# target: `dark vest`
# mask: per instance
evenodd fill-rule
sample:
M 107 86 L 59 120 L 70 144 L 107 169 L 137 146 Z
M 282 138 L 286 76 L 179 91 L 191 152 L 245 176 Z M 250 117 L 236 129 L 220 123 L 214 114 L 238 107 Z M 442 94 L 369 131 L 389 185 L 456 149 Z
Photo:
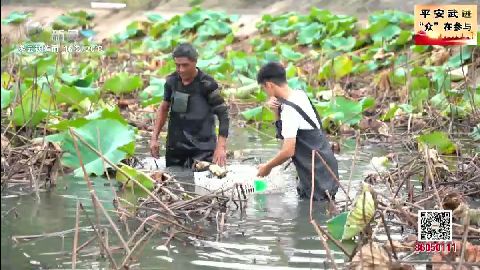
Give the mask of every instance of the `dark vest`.
M 290 106 L 296 110 L 314 129 L 308 130 L 298 130 L 296 140 L 295 153 L 292 159 L 297 171 L 299 182 L 297 189 L 299 197 L 303 199 L 309 199 L 311 195 L 312 177 L 312 150 L 316 150 L 324 160 L 335 176 L 335 177 L 329 171 L 325 165 L 315 153 L 315 176 L 314 181 L 315 185 L 313 199 L 317 201 L 329 200 L 325 192 L 327 189 L 333 200 L 338 190 L 339 184 L 335 178 L 339 179 L 338 172 L 338 163 L 327 139 L 322 131 L 321 120 L 316 110 L 311 102 L 310 103 L 316 114 L 320 127 L 318 127 L 298 105 L 284 99 L 279 99 L 281 103 Z M 276 121 L 277 137 L 283 139 L 281 135 L 281 120 Z
M 193 151 L 204 150 L 214 150 L 216 146 L 215 119 L 211 108 L 207 100 L 208 95 L 204 86 L 202 85 L 204 82 L 201 73 L 192 83 L 194 87 L 189 86 L 185 87 L 178 76 L 172 81 L 172 99 L 170 109 L 167 139 L 167 147 L 173 150 Z

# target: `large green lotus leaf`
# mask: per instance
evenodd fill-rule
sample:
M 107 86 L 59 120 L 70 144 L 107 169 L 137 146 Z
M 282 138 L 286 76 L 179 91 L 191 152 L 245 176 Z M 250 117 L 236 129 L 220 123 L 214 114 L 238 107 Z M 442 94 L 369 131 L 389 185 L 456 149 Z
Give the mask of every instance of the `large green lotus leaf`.
M 326 23 L 326 29 L 328 29 L 328 36 L 333 37 L 339 37 L 344 36 L 352 32 L 352 31 L 355 27 L 356 18 L 349 16 L 336 15 L 332 20 Z
M 93 73 L 89 73 L 88 75 L 82 76 L 76 75 L 72 75 L 68 73 L 63 73 L 60 77 L 63 82 L 70 86 L 86 87 L 90 87 L 96 77 L 97 76 Z M 83 69 L 86 70 L 88 69 Z M 88 71 L 83 71 L 86 72 Z
M 199 36 L 208 37 L 220 36 L 224 36 L 228 34 L 232 31 L 229 24 L 225 22 L 219 21 L 208 20 L 198 28 L 197 33 Z
M 329 118 L 336 121 L 350 125 L 354 125 L 359 123 L 362 118 L 362 114 L 363 110 L 373 106 L 374 102 L 371 98 L 367 97 L 358 102 L 346 99 L 345 97 L 339 96 L 329 102 L 319 102 L 316 106 L 322 116 L 322 117 Z
M 153 24 L 149 32 L 149 35 L 154 38 L 158 38 L 168 29 L 169 25 L 167 22 L 157 22 Z
M 57 54 L 48 54 L 46 55 L 41 55 L 33 58 L 33 60 L 28 64 L 30 65 L 25 65 L 25 66 L 22 71 L 22 76 L 24 76 L 24 78 L 31 78 L 35 77 L 35 66 L 37 69 L 37 78 L 40 78 L 45 76 L 45 72 L 48 75 L 52 75 L 55 71 L 55 67 L 57 59 Z
M 454 69 L 459 67 L 462 65 L 472 57 L 471 53 L 473 49 L 473 46 L 462 46 L 460 52 L 457 53 L 451 57 L 449 59 L 443 66 L 446 69 L 451 68 L 449 69 Z
M 259 38 L 255 38 L 250 41 L 250 45 L 254 46 L 253 47 L 255 52 L 262 52 L 270 50 L 273 46 L 273 42 L 271 40 L 261 39 Z
M 33 88 L 29 88 L 22 96 L 21 103 L 16 106 L 13 111 L 12 117 L 13 123 L 17 126 L 22 126 L 27 123 L 29 127 L 35 127 L 47 116 L 49 108 L 53 111 L 53 104 L 51 104 L 51 96 L 46 91 L 42 91 L 38 89 L 34 90 Z
M 346 52 L 350 51 L 355 47 L 356 41 L 355 37 L 349 36 L 351 37 L 333 37 L 326 39 L 323 41 L 323 45 L 322 47 L 327 50 L 331 50 L 334 51 L 336 50 Z
M 271 24 L 271 33 L 276 36 L 283 36 L 293 31 L 295 27 L 290 24 L 289 24 L 288 19 L 286 19 L 284 20 L 276 21 Z
M 302 45 L 307 45 L 312 44 L 320 40 L 322 37 L 326 27 L 316 22 L 314 22 L 300 29 L 297 38 L 298 43 Z
M 143 39 L 142 49 L 147 52 L 156 51 L 165 51 L 171 48 L 173 43 L 172 44 L 172 39 L 163 39 L 157 40 L 149 38 L 144 38 L 146 39 Z
M 442 154 L 450 154 L 455 153 L 456 149 L 456 147 L 454 143 L 449 139 L 447 134 L 444 132 L 437 131 L 428 134 L 424 134 L 418 137 L 418 141 L 427 145 L 430 147 L 434 147 Z
M 65 103 L 71 105 L 79 104 L 83 100 L 88 97 L 91 101 L 98 100 L 100 93 L 99 88 L 83 87 L 72 86 L 62 85 L 60 89 L 56 94 L 56 100 L 57 104 Z
M 284 58 L 289 60 L 292 61 L 297 61 L 303 58 L 304 56 L 302 53 L 294 51 L 292 48 L 287 45 L 280 45 L 279 48 L 279 50 L 281 54 Z
M 385 10 L 383 11 L 379 11 L 375 12 L 369 16 L 368 20 L 372 23 L 382 20 L 389 21 L 387 22 L 398 24 L 402 23 L 408 25 L 413 25 L 414 20 L 414 16 L 411 14 L 394 10 Z
M 131 75 L 125 72 L 122 72 L 106 80 L 103 87 L 104 90 L 112 92 L 116 94 L 130 93 L 139 88 L 143 87 L 143 82 L 139 75 Z
M 310 17 L 315 20 L 324 24 L 334 19 L 335 17 L 335 15 L 330 12 L 330 11 L 322 9 L 320 9 L 316 7 L 312 7 L 310 11 Z
M 75 128 L 80 127 L 88 123 L 92 120 L 101 119 L 110 119 L 115 120 L 125 125 L 129 124 L 122 116 L 118 107 L 112 108 L 106 108 L 95 111 L 84 117 L 73 119 L 66 119 L 56 124 L 49 124 L 49 128 L 60 131 L 67 131 L 70 127 Z
M 222 63 L 226 60 L 221 56 L 219 55 L 215 55 L 214 57 L 207 59 L 199 59 L 197 63 L 197 67 L 201 69 L 205 69 L 211 66 L 217 65 Z
M 149 190 L 153 191 L 155 181 L 149 176 L 143 172 L 131 167 L 127 165 L 123 165 L 119 168 L 124 172 L 130 177 L 136 180 L 143 186 Z M 133 187 L 137 189 L 142 189 L 136 185 L 133 181 L 129 181 L 129 178 L 123 173 L 117 170 L 115 179 L 123 184 L 128 188 L 129 188 Z
M 392 24 L 389 24 L 381 30 L 372 34 L 372 40 L 375 42 L 382 42 L 382 40 L 385 41 L 385 42 L 390 40 L 401 33 L 402 29 L 396 25 Z
M 55 124 L 52 124 L 48 125 L 48 128 L 52 130 L 63 131 L 68 130 L 70 127 L 75 128 L 80 127 L 88 123 L 90 121 L 84 118 L 78 118 L 76 119 L 69 119 L 63 120 Z M 54 138 L 53 135 L 52 138 Z M 59 140 L 54 140 L 57 141 Z
M 59 15 L 53 23 L 52 28 L 56 30 L 64 30 L 75 29 L 87 24 L 87 21 L 81 18 L 68 15 Z
M 1 109 L 5 109 L 6 108 L 10 105 L 14 98 L 14 94 L 13 91 L 4 89 L 2 85 L 1 90 Z
M 146 35 L 149 31 L 151 24 L 150 22 L 140 21 L 133 21 L 127 26 L 126 31 L 127 34 L 129 38 L 138 37 L 142 37 Z
M 295 77 L 288 79 L 287 82 L 290 88 L 300 90 L 306 90 L 307 86 L 307 83 L 302 80 L 298 77 Z
M 166 38 L 169 39 L 173 39 L 180 38 L 184 29 L 179 25 L 172 25 L 174 26 L 170 26 L 162 35 L 162 39 Z
M 252 83 L 236 88 L 230 88 L 223 90 L 223 94 L 227 96 L 233 96 L 238 99 L 245 99 L 249 98 L 258 91 L 259 87 L 256 81 Z
M 159 103 L 163 99 L 164 93 L 164 87 L 166 80 L 164 79 L 160 79 L 152 77 L 150 81 L 150 85 L 143 90 L 139 95 L 139 97 L 141 101 L 142 106 L 148 106 L 150 105 Z
M 115 165 L 127 157 L 127 152 L 118 149 L 128 144 L 135 140 L 135 134 L 133 130 L 126 125 L 118 121 L 111 119 L 98 119 L 90 121 L 86 124 L 78 128 L 72 128 L 76 133 L 93 147 L 98 150 Z M 75 169 L 74 174 L 77 178 L 83 175 L 74 145 L 73 140 L 69 132 L 65 130 L 66 134 L 60 144 L 64 153 L 61 161 L 64 166 Z M 94 152 L 78 140 L 81 157 L 88 174 L 102 175 L 107 168 L 111 167 L 107 164 L 104 165 L 103 160 Z M 50 140 L 53 138 L 47 138 Z
M 4 19 L 2 19 L 2 24 L 6 25 L 7 24 L 13 24 L 17 25 L 23 23 L 27 18 L 31 16 L 31 14 L 29 13 L 23 12 L 13 11 Z
M 246 52 L 240 51 L 229 51 L 227 57 L 227 61 L 231 62 L 233 66 L 235 71 L 240 72 L 248 72 L 249 68 L 248 56 Z
M 364 183 L 360 195 L 357 197 L 352 210 L 350 210 L 346 221 L 343 235 L 342 239 L 346 240 L 351 239 L 354 237 L 364 229 L 373 217 L 375 212 L 375 204 L 372 193 L 370 191 L 370 186 Z
M 119 108 L 115 106 L 116 107 L 110 108 L 106 108 L 99 110 L 96 111 L 86 116 L 85 119 L 91 120 L 100 119 L 111 119 L 116 120 L 125 125 L 129 124 L 121 114 Z
M 342 240 L 342 237 L 344 233 L 345 226 L 349 212 L 342 212 L 342 213 L 332 218 L 327 221 L 327 228 L 330 233 L 332 237 L 338 240 Z
M 267 108 L 263 106 L 259 106 L 242 112 L 241 113 L 245 120 L 250 121 L 265 121 L 265 122 L 269 121 L 273 121 L 275 118 L 275 116 L 273 112 Z
M 392 43 L 392 45 L 398 46 L 402 46 L 404 45 L 412 39 L 413 35 L 411 31 L 406 30 L 402 30 L 398 36 Z
M 180 17 L 179 24 L 182 28 L 184 30 L 190 29 L 193 28 L 202 22 L 209 17 L 207 13 L 203 12 L 201 8 L 193 8 L 193 9 L 186 13 L 182 16 Z

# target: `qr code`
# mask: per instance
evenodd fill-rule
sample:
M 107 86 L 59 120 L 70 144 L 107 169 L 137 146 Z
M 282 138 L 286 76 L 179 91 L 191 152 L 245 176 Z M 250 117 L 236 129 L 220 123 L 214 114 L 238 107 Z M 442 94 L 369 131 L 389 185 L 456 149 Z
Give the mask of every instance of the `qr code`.
M 452 241 L 452 210 L 419 210 L 418 231 L 418 241 Z

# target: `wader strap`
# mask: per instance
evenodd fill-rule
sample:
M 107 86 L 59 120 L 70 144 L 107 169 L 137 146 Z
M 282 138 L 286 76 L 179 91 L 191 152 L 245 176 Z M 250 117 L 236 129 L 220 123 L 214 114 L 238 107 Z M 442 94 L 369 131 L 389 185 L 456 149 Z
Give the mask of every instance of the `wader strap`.
M 322 128 L 323 130 L 322 122 L 316 109 L 310 99 L 310 98 L 307 97 L 307 98 L 309 101 L 316 116 L 318 122 L 319 122 L 321 130 Z
M 300 106 L 282 98 L 279 98 L 280 101 L 285 104 L 290 106 L 296 110 L 314 129 L 318 129 L 318 128 L 311 118 L 300 108 Z M 322 128 L 322 125 L 317 112 L 310 100 L 309 98 L 309 100 L 316 115 L 318 121 L 320 125 L 320 128 Z

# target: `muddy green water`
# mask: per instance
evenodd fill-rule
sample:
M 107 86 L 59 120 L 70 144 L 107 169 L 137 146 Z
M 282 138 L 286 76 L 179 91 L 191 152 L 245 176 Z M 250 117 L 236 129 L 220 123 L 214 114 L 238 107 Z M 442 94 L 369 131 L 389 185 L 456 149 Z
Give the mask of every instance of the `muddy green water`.
M 309 206 L 307 201 L 299 201 L 295 188 L 294 171 L 289 169 L 287 173 L 291 174 L 290 181 L 284 193 L 265 195 L 250 195 L 245 215 L 241 218 L 239 211 L 228 217 L 226 229 L 219 242 L 215 244 L 218 248 L 186 246 L 178 242 L 173 242 L 169 249 L 162 246 L 166 239 L 159 235 L 149 241 L 137 262 L 131 269 L 317 269 L 326 269 L 328 260 L 325 252 L 312 226 L 308 221 Z M 56 189 L 40 193 L 40 202 L 32 195 L 2 194 L 1 207 L 2 216 L 1 229 L 1 269 L 71 269 L 71 253 L 73 242 L 73 233 L 66 234 L 62 237 L 50 237 L 16 243 L 12 240 L 12 236 L 51 233 L 73 229 L 75 222 L 76 204 L 79 199 L 88 209 L 92 218 L 90 194 L 83 179 L 65 177 L 60 180 Z M 246 128 L 236 128 L 231 135 L 230 150 L 250 150 L 246 156 L 256 157 L 256 161 L 252 159 L 252 166 L 257 162 L 271 158 L 278 148 L 278 142 Z M 371 170 L 369 162 L 372 157 L 384 155 L 393 150 L 383 145 L 362 146 L 353 175 L 351 196 L 353 197 L 366 169 Z M 77 269 L 108 269 L 108 261 L 98 256 L 98 244 L 95 243 L 83 250 L 78 258 Z M 354 140 L 342 139 L 342 152 L 337 157 L 340 163 L 340 176 L 345 186 L 350 174 L 350 168 L 355 146 Z M 95 179 L 95 190 L 107 209 L 113 209 L 112 200 L 112 191 L 104 179 Z M 80 226 L 86 230 L 80 233 L 79 243 L 83 243 L 94 235 L 89 229 L 87 219 L 81 218 Z M 324 223 L 327 217 L 317 205 L 316 218 L 319 223 Z M 332 246 L 335 257 L 340 267 L 344 261 L 343 254 Z M 14 207 L 20 215 L 16 218 L 12 211 L 5 217 L 6 212 Z M 115 237 L 112 232 L 108 234 L 113 246 Z M 344 193 L 338 191 L 339 201 L 344 197 Z M 395 240 L 401 236 L 394 231 Z

